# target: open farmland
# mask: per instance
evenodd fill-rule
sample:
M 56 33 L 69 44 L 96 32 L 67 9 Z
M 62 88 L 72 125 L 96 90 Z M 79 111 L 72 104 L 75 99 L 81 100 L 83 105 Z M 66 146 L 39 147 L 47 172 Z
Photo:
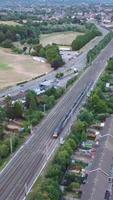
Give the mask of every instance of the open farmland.
M 74 32 L 56 32 L 58 33 L 43 34 L 42 33 L 40 41 L 43 46 L 45 46 L 49 44 L 55 43 L 59 45 L 68 45 L 70 46 L 72 42 L 78 35 L 82 35 L 84 33 Z
M 51 71 L 52 69 L 49 64 L 44 62 L 38 61 L 33 59 L 33 57 L 24 55 L 18 55 L 14 54 L 9 51 L 5 49 L 0 48 L 0 88 L 2 88 L 13 85 L 19 82 L 32 79 L 34 77 L 36 77 L 47 72 Z
M 14 21 L 1 21 L 0 19 L 0 24 L 9 25 L 14 25 L 12 26 L 20 25 L 22 25 Z

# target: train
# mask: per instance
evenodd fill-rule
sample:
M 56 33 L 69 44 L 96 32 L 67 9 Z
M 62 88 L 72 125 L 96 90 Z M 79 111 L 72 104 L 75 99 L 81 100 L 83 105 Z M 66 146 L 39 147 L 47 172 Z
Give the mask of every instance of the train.
M 53 138 L 58 138 L 58 137 L 61 133 L 67 124 L 70 119 L 72 115 L 80 104 L 82 100 L 85 95 L 86 93 L 87 95 L 87 93 L 92 86 L 93 85 L 93 81 L 91 81 L 80 94 L 75 102 L 69 111 L 64 118 L 58 125 L 55 129 L 53 134 Z

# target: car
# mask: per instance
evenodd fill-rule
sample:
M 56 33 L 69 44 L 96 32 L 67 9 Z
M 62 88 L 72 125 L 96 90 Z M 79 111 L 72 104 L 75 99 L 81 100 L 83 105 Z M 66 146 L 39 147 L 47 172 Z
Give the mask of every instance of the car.
M 64 143 L 64 138 L 62 137 L 60 137 L 60 144 L 63 145 Z
M 74 68 L 74 73 L 77 73 L 78 72 L 77 68 Z
M 104 199 L 106 200 L 110 200 L 110 192 L 107 190 L 106 190 Z

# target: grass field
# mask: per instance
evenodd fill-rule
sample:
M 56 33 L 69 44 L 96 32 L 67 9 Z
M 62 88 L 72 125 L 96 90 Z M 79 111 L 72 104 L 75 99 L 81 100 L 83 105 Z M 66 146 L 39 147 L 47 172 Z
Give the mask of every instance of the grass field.
M 72 42 L 78 35 L 82 35 L 84 33 L 74 32 L 59 32 L 55 33 L 47 34 L 42 34 L 41 37 L 40 41 L 43 46 L 46 46 L 48 44 L 57 43 L 55 44 L 62 45 L 68 45 L 70 46 Z
M 35 77 L 50 71 L 52 70 L 49 64 L 34 60 L 33 57 L 29 56 L 21 55 L 17 55 L 12 53 L 8 50 L 0 48 L 0 88 L 3 88 L 12 85 L 17 84 L 15 83 L 20 82 L 25 80 L 29 80 Z
M 22 25 L 14 21 L 1 21 L 0 19 L 0 24 L 11 25 L 15 26 L 18 25 Z

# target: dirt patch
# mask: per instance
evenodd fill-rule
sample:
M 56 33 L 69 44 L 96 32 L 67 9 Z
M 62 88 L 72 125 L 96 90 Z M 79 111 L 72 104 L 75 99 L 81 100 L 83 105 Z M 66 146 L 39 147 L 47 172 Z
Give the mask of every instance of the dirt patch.
M 42 63 L 44 62 L 34 60 L 33 57 L 24 55 L 18 55 L 14 54 L 7 50 L 2 48 L 0 48 L 0 66 L 2 66 L 0 69 L 0 88 L 3 88 L 7 86 L 17 84 L 15 83 L 20 82 L 25 80 L 29 80 L 33 78 L 43 74 L 47 72 L 47 73 L 51 71 L 52 69 L 48 63 Z
M 22 25 L 14 21 L 1 21 L 0 19 L 0 24 L 9 25 L 15 26 L 18 25 Z
M 71 45 L 72 41 L 79 35 L 81 35 L 84 33 L 74 32 L 59 32 L 57 33 L 45 34 L 41 35 L 41 41 L 40 41 L 43 46 L 47 46 L 45 45 L 55 43 L 57 44 L 62 45 Z

